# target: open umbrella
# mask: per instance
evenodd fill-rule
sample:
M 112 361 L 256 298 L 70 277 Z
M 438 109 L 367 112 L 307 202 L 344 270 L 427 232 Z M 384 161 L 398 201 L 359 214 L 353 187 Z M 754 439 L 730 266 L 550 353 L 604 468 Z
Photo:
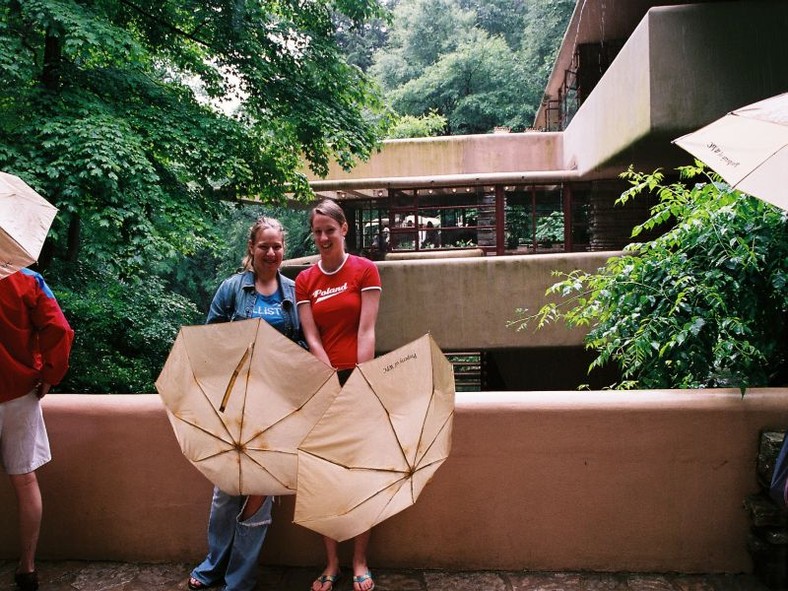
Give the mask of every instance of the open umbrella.
M 213 483 L 228 494 L 284 495 L 295 493 L 297 471 L 296 447 L 324 413 L 340 389 L 335 371 L 260 319 L 182 328 L 155 384 L 165 405 L 177 439 L 185 456 Z
M 734 188 L 788 210 L 788 92 L 735 110 L 699 130 L 676 139 L 675 143 L 709 166 Z
M 58 210 L 18 177 L 4 172 L 0 172 L 0 279 L 14 273 L 20 269 L 29 265 L 37 260 L 51 224 Z
M 378 358 L 358 365 L 326 413 L 298 448 L 298 486 L 296 495 L 295 522 L 339 541 L 354 537 L 411 505 L 449 454 L 453 420 L 455 387 L 452 367 L 429 334 Z

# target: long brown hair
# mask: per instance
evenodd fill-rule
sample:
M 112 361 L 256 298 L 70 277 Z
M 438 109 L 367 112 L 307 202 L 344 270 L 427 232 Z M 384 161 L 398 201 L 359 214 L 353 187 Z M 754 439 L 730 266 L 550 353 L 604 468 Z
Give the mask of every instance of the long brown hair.
M 242 262 L 242 266 L 243 270 L 253 270 L 253 259 L 251 251 L 256 239 L 258 232 L 264 229 L 269 228 L 280 232 L 282 239 L 283 246 L 284 246 L 286 233 L 284 228 L 280 221 L 275 218 L 264 216 L 260 216 L 250 228 L 246 254 Z
M 312 226 L 314 217 L 318 214 L 327 216 L 337 222 L 341 226 L 347 223 L 346 217 L 341 207 L 333 200 L 329 198 L 324 198 L 310 211 L 309 218 L 310 229 Z

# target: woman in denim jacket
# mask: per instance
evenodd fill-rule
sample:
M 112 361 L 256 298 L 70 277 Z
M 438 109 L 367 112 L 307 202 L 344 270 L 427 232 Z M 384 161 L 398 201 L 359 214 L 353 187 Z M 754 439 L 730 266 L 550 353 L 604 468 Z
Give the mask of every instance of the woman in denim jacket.
M 219 287 L 210 306 L 207 323 L 236 321 L 251 318 L 262 318 L 293 341 L 304 343 L 295 306 L 295 282 L 279 273 L 284 251 L 284 230 L 280 222 L 272 218 L 262 217 L 251 227 L 243 271 L 228 278 Z M 188 582 L 188 588 L 196 591 L 223 584 L 227 591 L 252 591 L 256 586 L 259 554 L 271 519 L 272 496 L 232 496 L 214 487 L 208 527 L 208 555 L 191 573 Z

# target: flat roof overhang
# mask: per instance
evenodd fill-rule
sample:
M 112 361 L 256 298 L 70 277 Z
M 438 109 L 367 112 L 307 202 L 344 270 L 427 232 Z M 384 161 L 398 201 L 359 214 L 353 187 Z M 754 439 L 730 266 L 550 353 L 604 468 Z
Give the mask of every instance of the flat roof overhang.
M 629 38 L 651 8 L 659 6 L 672 6 L 710 2 L 720 2 L 718 0 L 579 0 L 576 5 L 566 30 L 545 89 L 545 96 L 557 100 L 564 81 L 565 72 L 572 69 L 575 51 L 581 44 L 603 44 L 614 41 L 623 41 Z M 547 123 L 544 103 L 538 111 L 535 119 L 534 128 L 545 129 Z
M 639 170 L 673 167 L 691 163 L 691 156 L 671 143 L 672 139 L 703 126 L 733 109 L 788 90 L 788 67 L 784 64 L 788 51 L 788 2 L 764 0 L 743 2 L 710 2 L 688 5 L 655 7 L 650 9 L 629 37 L 617 56 L 587 99 L 580 107 L 563 134 L 564 168 L 577 169 L 580 174 L 615 174 L 632 164 Z
M 704 125 L 735 108 L 788 90 L 788 68 L 784 64 L 788 51 L 788 3 L 781 0 L 714 1 L 661 3 L 645 0 L 584 0 L 573 16 L 547 89 L 550 93 L 578 43 L 626 38 L 623 47 L 564 132 L 534 132 L 472 135 L 385 141 L 379 151 L 347 172 L 334 163 L 325 180 L 307 172 L 311 187 L 320 194 L 341 192 L 344 199 L 381 197 L 387 189 L 571 182 L 614 178 L 631 164 L 641 172 L 691 163 L 691 157 L 670 141 Z

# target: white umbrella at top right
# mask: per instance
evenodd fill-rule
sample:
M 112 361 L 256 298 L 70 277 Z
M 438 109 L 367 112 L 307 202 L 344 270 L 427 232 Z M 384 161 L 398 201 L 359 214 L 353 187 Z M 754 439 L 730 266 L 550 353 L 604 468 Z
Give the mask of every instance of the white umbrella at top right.
M 721 118 L 696 131 L 678 138 L 673 142 L 690 153 L 713 169 L 735 189 L 762 199 L 788 211 L 788 92 L 770 98 L 732 111 Z

